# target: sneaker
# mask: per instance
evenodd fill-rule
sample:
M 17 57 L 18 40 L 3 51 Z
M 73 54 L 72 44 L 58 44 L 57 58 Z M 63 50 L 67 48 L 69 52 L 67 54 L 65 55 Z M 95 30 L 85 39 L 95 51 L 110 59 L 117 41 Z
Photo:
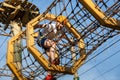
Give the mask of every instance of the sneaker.
M 51 75 L 47 75 L 45 79 L 46 80 L 54 80 L 53 76 Z

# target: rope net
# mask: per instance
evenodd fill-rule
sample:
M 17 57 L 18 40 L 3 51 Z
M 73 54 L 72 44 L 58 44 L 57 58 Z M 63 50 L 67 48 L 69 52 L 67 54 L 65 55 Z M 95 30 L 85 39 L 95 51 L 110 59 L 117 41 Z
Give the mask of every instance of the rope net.
M 75 28 L 77 32 L 83 36 L 80 37 L 84 39 L 84 40 L 86 52 L 87 55 L 91 54 L 91 53 L 107 40 L 112 37 L 119 34 L 119 31 L 117 30 L 112 30 L 114 29 L 107 28 L 103 26 L 94 18 L 92 14 L 91 14 L 80 4 L 78 0 L 55 0 L 46 10 L 43 14 L 42 17 L 46 15 L 47 13 L 54 14 L 57 16 L 62 15 L 66 16 L 69 21 L 74 28 Z M 106 17 L 111 17 L 115 18 L 119 20 L 120 18 L 120 1 L 118 0 L 112 0 L 112 3 L 111 0 L 93 0 L 93 1 L 96 5 L 96 7 L 100 7 L 100 9 L 104 11 L 104 14 L 106 14 Z M 61 57 L 61 65 L 63 65 L 70 66 L 72 63 L 72 59 L 70 49 L 73 45 L 68 43 L 72 43 L 71 42 L 64 39 L 60 39 L 62 40 L 57 44 L 57 50 L 60 51 L 59 57 Z M 68 39 L 72 38 L 73 39 L 73 43 L 77 43 L 75 42 L 78 41 L 72 33 L 66 28 L 64 29 L 66 29 L 64 33 L 65 34 L 70 38 Z M 77 61 L 80 56 L 80 50 L 77 44 L 75 44 L 74 47 L 75 48 L 76 60 Z M 51 23 L 55 21 L 43 20 L 45 21 L 40 22 L 40 24 Z M 66 46 L 61 46 L 61 44 L 70 44 Z M 107 3 L 111 3 L 111 5 L 109 4 Z
M 93 15 L 88 12 L 84 7 L 84 6 L 81 5 L 78 0 L 57 0 L 52 3 L 52 4 L 47 10 L 44 14 L 49 13 L 57 15 L 57 16 L 62 15 L 66 16 L 69 21 L 74 27 L 82 36 L 82 37 L 84 40 L 86 47 L 86 54 L 90 54 L 91 53 L 99 46 L 107 40 L 112 37 L 118 34 L 119 32 L 119 31 L 107 28 L 99 24 L 99 23 L 93 16 Z M 107 18 L 108 16 L 113 17 L 114 17 L 119 20 L 120 18 L 120 1 L 118 0 L 112 0 L 112 3 L 111 0 L 93 0 L 97 5 L 96 4 L 96 8 L 97 6 L 101 8 L 105 13 Z M 107 3 L 111 3 L 111 5 L 109 4 Z M 76 41 L 75 39 L 74 41 Z
M 81 39 L 84 39 L 85 49 L 86 55 L 89 55 L 94 51 L 101 45 L 110 38 L 114 37 L 114 36 L 119 34 L 119 31 L 117 30 L 111 29 L 101 25 L 93 16 L 93 14 L 90 14 L 87 9 L 83 8 L 85 7 L 81 5 L 78 0 L 54 0 L 52 4 L 47 8 L 45 12 L 43 12 L 41 18 L 44 17 L 47 13 L 56 15 L 56 18 L 53 20 L 46 19 L 38 23 L 40 24 L 55 23 L 58 16 L 60 15 L 64 15 L 75 29 L 81 36 Z M 69 39 L 64 38 L 64 37 L 60 39 L 58 43 L 57 42 L 56 51 L 58 52 L 58 56 L 60 60 L 60 66 L 72 67 L 74 63 L 78 61 L 78 60 L 81 56 L 81 50 L 78 45 L 77 43 L 79 40 L 71 33 L 67 27 L 63 24 L 64 25 L 63 32 L 58 35 L 58 36 L 64 34 Z M 21 35 L 20 35 L 18 40 L 21 40 L 22 44 L 21 45 L 20 50 L 22 50 L 21 57 L 22 55 L 21 62 L 22 64 L 20 69 L 19 70 L 22 74 L 24 76 L 31 79 L 35 78 L 39 79 L 43 79 L 47 73 L 47 72 L 42 65 L 38 63 L 38 62 L 33 56 L 27 49 L 26 45 L 26 38 Z M 103 11 L 107 18 L 108 17 L 112 17 L 117 19 L 120 20 L 120 1 L 118 0 L 93 0 L 93 1 L 96 5 L 96 7 L 98 7 Z M 41 47 L 39 47 L 36 41 L 36 38 L 34 38 L 35 43 L 34 44 L 38 50 L 38 51 L 42 53 L 42 56 L 48 59 L 48 57 L 45 52 L 45 50 Z M 65 74 L 63 73 L 55 73 L 56 78 L 57 77 L 60 77 Z M 39 28 L 35 29 L 33 34 L 37 32 L 43 28 L 37 29 Z M 60 38 L 58 37 L 54 37 L 53 40 L 57 40 Z M 17 65 L 16 66 L 20 67 L 19 66 L 17 63 L 18 62 L 13 62 Z M 75 56 L 72 56 L 72 53 L 75 53 Z M 3 21 L 4 17 L 1 21 L 2 22 L 6 22 L 4 21 Z M 70 49 L 74 48 L 74 50 L 73 51 Z M 2 15 L 6 13 L 0 13 Z M 75 58 L 74 60 L 73 62 L 73 58 Z M 50 32 L 49 32 L 47 33 L 52 33 Z M 109 4 L 110 3 L 112 4 Z
M 75 28 L 76 32 L 77 32 L 81 35 L 81 39 L 84 39 L 86 54 L 87 55 L 89 55 L 110 38 L 111 38 L 114 36 L 119 34 L 119 32 L 120 31 L 109 28 L 106 27 L 101 25 L 93 16 L 93 14 L 91 14 L 80 4 L 78 0 L 55 0 L 46 10 L 42 15 L 41 18 L 45 16 L 47 13 L 51 14 L 55 14 L 56 16 L 57 17 L 53 20 L 46 19 L 40 22 L 39 24 L 44 24 L 48 23 L 49 24 L 54 23 L 58 16 L 62 15 L 66 16 L 66 17 L 73 27 Z M 64 34 L 66 35 L 68 39 L 64 38 L 61 38 L 59 42 L 57 44 L 56 50 L 58 51 L 59 59 L 60 59 L 60 63 L 59 65 L 68 67 L 72 67 L 74 64 L 74 63 L 78 61 L 78 60 L 81 56 L 81 51 L 78 45 L 79 44 L 75 44 L 80 40 L 78 39 L 72 34 L 68 28 L 67 29 L 63 23 L 64 27 L 64 29 L 62 34 L 58 34 L 60 35 Z M 112 2 L 109 0 L 101 0 L 97 1 L 96 0 L 92 1 L 96 4 L 96 7 L 100 7 L 101 10 L 103 10 L 106 17 L 111 17 L 115 18 L 119 20 L 120 18 L 120 2 L 118 1 L 112 0 Z M 48 59 L 48 57 L 45 53 L 45 50 L 41 47 L 39 47 L 35 42 L 35 45 L 39 51 L 44 55 L 41 55 Z M 35 29 L 34 32 L 36 33 L 39 29 Z M 57 40 L 56 36 L 55 38 L 54 36 L 53 40 Z M 72 55 L 72 53 L 75 53 L 75 56 L 73 57 Z M 72 46 L 74 49 L 74 51 L 71 50 Z M 107 4 L 110 3 L 111 3 L 111 5 Z M 75 57 L 74 62 L 73 59 Z M 48 34 L 50 33 L 49 31 Z M 43 28 L 39 28 L 41 29 Z M 72 42 L 71 40 L 72 38 Z M 36 42 L 36 39 L 35 40 Z

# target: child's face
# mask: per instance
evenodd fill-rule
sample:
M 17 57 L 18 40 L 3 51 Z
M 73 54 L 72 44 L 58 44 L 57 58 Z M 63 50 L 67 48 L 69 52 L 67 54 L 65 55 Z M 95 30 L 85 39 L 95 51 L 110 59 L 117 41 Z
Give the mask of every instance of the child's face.
M 59 30 L 64 26 L 58 22 L 56 24 L 58 30 Z

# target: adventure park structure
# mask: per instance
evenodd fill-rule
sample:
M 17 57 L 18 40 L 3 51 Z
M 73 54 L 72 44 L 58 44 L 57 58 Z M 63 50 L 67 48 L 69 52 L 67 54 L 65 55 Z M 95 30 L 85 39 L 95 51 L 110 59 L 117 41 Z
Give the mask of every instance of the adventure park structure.
M 74 80 L 80 80 L 78 70 L 83 65 L 87 62 L 87 60 L 92 53 L 97 50 L 100 46 L 108 40 L 120 34 L 120 0 L 51 0 L 51 2 L 45 10 L 45 11 L 41 12 L 42 6 L 40 9 L 37 4 L 31 3 L 36 0 L 1 0 L 0 5 L 0 31 L 1 31 L 0 35 L 4 37 L 9 37 L 8 41 L 7 42 L 6 59 L 6 63 L 4 62 L 7 66 L 3 68 L 1 68 L 0 76 L 7 76 L 11 77 L 12 80 L 44 80 L 44 79 L 47 74 L 47 72 L 51 72 L 56 78 L 56 79 L 62 77 L 67 74 L 70 75 L 74 75 Z M 55 54 L 56 56 L 60 61 L 59 65 L 51 64 L 49 61 L 44 49 L 43 48 L 38 46 L 36 41 L 39 31 L 43 28 L 36 28 L 36 25 L 41 24 L 51 23 L 55 23 L 57 22 L 63 25 L 63 32 L 58 34 L 59 35 L 55 36 L 53 40 L 58 40 L 58 38 L 60 38 L 59 41 L 56 45 L 56 50 Z M 65 35 L 66 37 L 60 37 L 58 36 Z M 42 0 L 37 1 L 41 3 Z M 10 76 L 8 73 L 11 72 Z

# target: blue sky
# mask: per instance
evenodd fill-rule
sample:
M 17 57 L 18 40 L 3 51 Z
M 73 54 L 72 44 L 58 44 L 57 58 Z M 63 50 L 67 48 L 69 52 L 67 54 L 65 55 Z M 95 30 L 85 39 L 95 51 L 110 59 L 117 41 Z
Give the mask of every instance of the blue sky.
M 88 60 L 99 53 L 101 54 L 95 57 L 91 60 L 89 61 L 79 68 L 78 72 L 80 79 L 81 80 L 120 80 L 120 50 L 119 52 L 120 48 L 120 35 L 116 36 L 106 42 L 102 45 L 95 51 L 90 55 L 86 61 Z M 1 63 L 0 68 L 4 66 L 2 65 L 5 65 L 5 60 L 6 56 L 4 55 L 6 55 L 6 51 L 7 47 L 6 48 L 7 43 L 6 38 L 8 37 L 1 37 L 0 38 L 0 47 L 1 45 L 0 50 L 1 55 L 0 57 L 1 61 L 0 62 Z M 41 13 L 42 12 L 46 10 L 46 9 L 54 0 L 28 0 L 30 1 L 37 5 L 39 8 Z M 59 80 L 73 80 L 73 76 L 71 75 L 66 75 L 64 76 L 57 79 Z M 104 51 L 103 51 L 104 49 L 112 44 L 115 43 L 112 47 L 110 47 Z M 1 78 L 0 79 L 1 80 L 7 80 L 3 77 Z M 5 40 L 5 44 L 1 44 L 4 42 Z M 96 66 L 95 66 L 96 64 L 100 64 Z M 118 42 L 114 42 L 118 40 Z M 4 1 L 2 0 L 0 0 L 0 1 Z M 103 0 L 105 1 L 107 0 Z M 7 39 L 8 40 L 10 38 Z

